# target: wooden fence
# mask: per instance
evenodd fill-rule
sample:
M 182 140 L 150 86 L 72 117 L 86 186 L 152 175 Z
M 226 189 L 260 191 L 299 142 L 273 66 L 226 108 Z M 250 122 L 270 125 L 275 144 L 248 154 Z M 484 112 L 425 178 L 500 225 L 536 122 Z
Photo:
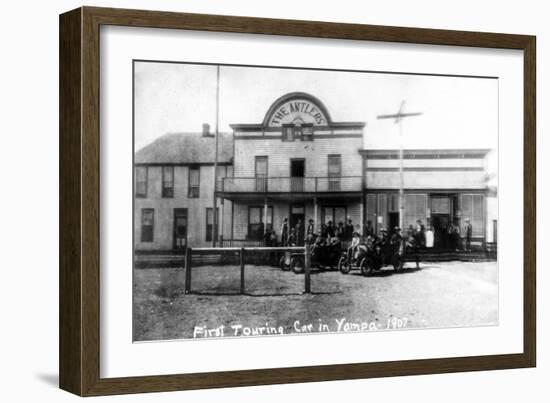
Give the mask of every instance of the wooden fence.
M 302 247 L 221 247 L 211 248 L 213 247 L 191 248 L 187 248 L 187 252 L 185 256 L 185 294 L 191 293 L 192 275 L 192 255 L 203 255 L 237 253 L 239 254 L 240 278 L 240 293 L 244 295 L 245 289 L 245 256 L 247 252 L 291 252 L 304 254 L 304 285 L 305 293 L 311 293 L 310 262 L 310 248 L 306 246 Z

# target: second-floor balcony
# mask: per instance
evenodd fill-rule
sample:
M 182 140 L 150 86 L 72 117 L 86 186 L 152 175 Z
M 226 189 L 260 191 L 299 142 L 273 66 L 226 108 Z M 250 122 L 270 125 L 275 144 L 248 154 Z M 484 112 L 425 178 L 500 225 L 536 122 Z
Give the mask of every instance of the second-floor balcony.
M 335 176 L 331 177 L 244 177 L 224 178 L 217 181 L 217 191 L 224 194 L 249 193 L 308 193 L 312 194 L 319 193 L 350 193 L 361 192 L 362 179 L 361 176 Z

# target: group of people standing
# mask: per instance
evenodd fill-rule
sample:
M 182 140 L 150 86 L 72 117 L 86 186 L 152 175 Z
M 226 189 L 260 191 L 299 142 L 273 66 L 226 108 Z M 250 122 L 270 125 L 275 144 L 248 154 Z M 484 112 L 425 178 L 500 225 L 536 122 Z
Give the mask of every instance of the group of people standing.
M 327 224 L 322 224 L 320 230 L 315 231 L 315 224 L 313 219 L 308 220 L 307 227 L 299 219 L 294 226 L 290 226 L 288 218 L 284 218 L 280 228 L 280 239 L 274 229 L 265 233 L 264 242 L 266 246 L 303 246 L 306 242 L 311 243 L 315 239 L 320 237 L 326 239 L 331 239 L 336 238 L 340 241 L 351 241 L 355 230 L 352 220 L 349 217 L 346 223 L 340 222 L 336 226 L 332 221 L 328 221 Z
M 311 243 L 316 239 L 320 238 L 330 243 L 332 239 L 351 243 L 354 239 L 354 235 L 361 237 L 360 225 L 354 226 L 352 221 L 349 217 L 344 225 L 342 221 L 336 225 L 331 221 L 321 225 L 320 229 L 315 231 L 314 219 L 309 219 L 306 227 L 299 219 L 294 226 L 290 225 L 288 218 L 284 218 L 280 228 L 280 239 L 274 229 L 267 231 L 264 236 L 264 246 L 303 246 L 306 242 Z M 438 239 L 437 245 L 445 249 L 471 251 L 472 227 L 469 219 L 465 219 L 465 224 L 462 229 L 457 223 L 451 222 L 443 232 L 439 232 L 437 236 L 443 236 L 443 239 Z M 418 248 L 433 248 L 436 244 L 436 235 L 431 225 L 425 226 L 421 220 L 417 220 L 415 225 L 410 224 L 404 237 L 408 242 Z M 398 236 L 401 240 L 403 236 L 400 228 L 382 229 L 378 235 L 371 221 L 367 221 L 362 233 L 367 238 L 387 237 L 391 239 Z
M 443 231 L 439 231 L 437 236 L 433 228 L 430 224 L 426 229 L 421 220 L 417 220 L 416 225 L 410 225 L 407 232 L 407 238 L 420 248 L 432 248 L 436 246 L 442 249 L 450 249 L 456 251 L 462 250 L 467 251 L 471 251 L 472 230 L 472 226 L 469 219 L 466 218 L 464 227 L 461 229 L 457 222 L 450 222 Z M 437 240 L 436 237 L 442 237 Z

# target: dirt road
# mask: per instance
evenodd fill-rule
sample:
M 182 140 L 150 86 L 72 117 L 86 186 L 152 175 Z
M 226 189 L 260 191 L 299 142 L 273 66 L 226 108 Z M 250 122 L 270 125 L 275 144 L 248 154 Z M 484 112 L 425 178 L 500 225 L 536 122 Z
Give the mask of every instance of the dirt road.
M 311 275 L 312 294 L 303 294 L 305 277 L 268 266 L 246 266 L 246 295 L 239 295 L 239 268 L 234 266 L 204 266 L 193 269 L 192 294 L 183 294 L 184 270 L 170 269 L 137 269 L 134 276 L 134 331 L 135 341 L 200 337 L 235 336 L 280 333 L 288 334 L 300 331 L 330 331 L 384 329 L 389 326 L 411 328 L 489 325 L 498 323 L 498 287 L 496 262 L 475 263 L 447 262 L 423 264 L 420 270 L 407 269 L 399 273 L 389 270 L 367 278 L 353 272 L 345 276 L 337 272 L 316 272 Z

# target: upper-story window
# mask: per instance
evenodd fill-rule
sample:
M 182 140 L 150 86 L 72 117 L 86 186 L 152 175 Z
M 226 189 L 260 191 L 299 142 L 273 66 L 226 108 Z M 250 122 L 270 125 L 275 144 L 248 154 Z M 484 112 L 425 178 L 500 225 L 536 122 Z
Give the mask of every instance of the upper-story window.
M 341 175 L 342 177 L 341 166 L 341 155 L 328 155 L 328 191 L 340 191 Z
M 302 124 L 301 129 L 301 140 L 304 141 L 313 141 L 313 124 Z
M 174 198 L 174 166 L 162 166 L 162 197 L 167 198 Z
M 140 197 L 145 198 L 147 195 L 147 167 L 139 166 L 140 167 L 136 167 L 136 197 Z
M 286 124 L 282 126 L 282 140 L 285 141 L 294 141 L 294 125 L 292 124 Z
M 197 167 L 190 167 L 189 170 L 189 175 L 188 196 L 190 198 L 199 198 L 200 192 L 200 167 L 196 166 Z
M 282 141 L 294 141 L 299 138 L 302 141 L 313 141 L 313 135 L 314 129 L 312 123 L 304 123 L 300 120 L 291 124 L 284 124 L 282 127 Z

